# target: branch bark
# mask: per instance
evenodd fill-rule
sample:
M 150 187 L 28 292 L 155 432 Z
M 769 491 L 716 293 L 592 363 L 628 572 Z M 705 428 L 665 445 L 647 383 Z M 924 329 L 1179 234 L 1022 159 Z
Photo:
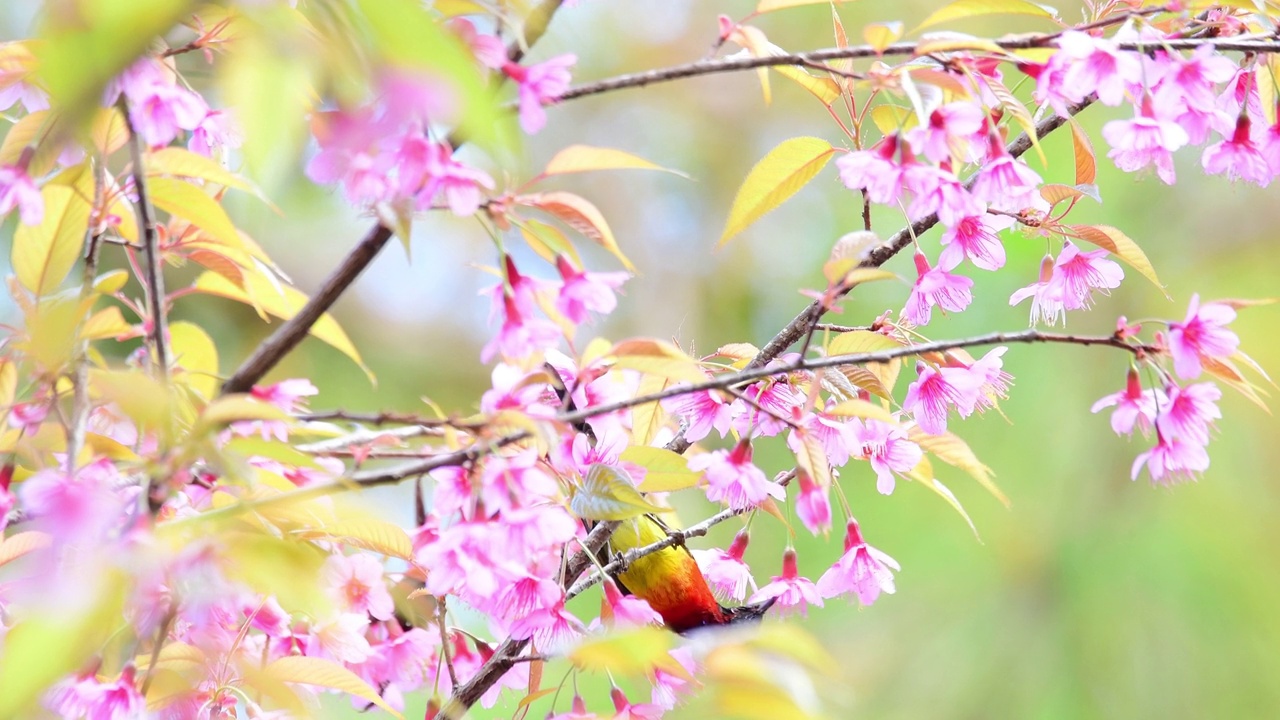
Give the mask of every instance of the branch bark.
M 136 205 L 139 223 L 143 234 L 143 251 L 145 262 L 143 282 L 147 291 L 147 308 L 151 327 L 148 336 L 153 348 L 156 377 L 167 382 L 169 376 L 167 338 L 167 322 L 164 308 L 166 297 L 158 247 L 158 236 L 155 213 L 147 193 L 143 140 L 138 134 L 130 118 L 129 109 L 122 99 L 121 112 L 130 136 L 129 143 L 132 162 L 132 175 L 138 200 Z

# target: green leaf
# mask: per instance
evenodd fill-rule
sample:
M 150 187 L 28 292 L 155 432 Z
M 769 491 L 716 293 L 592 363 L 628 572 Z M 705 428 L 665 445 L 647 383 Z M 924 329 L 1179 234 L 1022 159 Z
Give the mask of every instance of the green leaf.
M 812 137 L 797 137 L 785 141 L 772 150 L 753 167 L 738 190 L 732 205 L 726 225 L 718 244 L 720 246 L 790 198 L 814 177 L 825 166 L 835 151 L 827 141 Z
M 1167 298 L 1171 298 L 1160 281 L 1150 261 L 1138 245 L 1124 233 L 1115 227 L 1104 225 L 1072 225 L 1067 227 L 1074 232 L 1075 237 L 1105 249 L 1112 253 L 1149 279 Z
M 579 518 L 591 520 L 625 520 L 649 513 L 664 512 L 665 509 L 654 505 L 645 500 L 624 470 L 596 463 L 590 469 L 580 485 L 575 488 L 570 504 L 571 509 Z
M 287 656 L 274 661 L 266 666 L 262 671 L 268 676 L 279 681 L 313 685 L 343 692 L 371 703 L 395 717 L 403 720 L 403 716 L 384 701 L 375 689 L 354 673 L 342 666 L 331 661 L 313 657 L 299 656 Z
M 682 455 L 662 448 L 643 446 L 631 446 L 622 451 L 619 457 L 621 461 L 631 463 L 645 468 L 646 472 L 638 488 L 644 492 L 671 492 L 696 486 L 701 477 L 701 473 L 690 470 L 686 458 Z
M 1058 14 L 1043 6 L 1024 0 L 957 0 L 935 11 L 912 31 L 918 33 L 921 29 L 934 25 L 955 20 L 992 15 L 1026 15 L 1053 20 Z
M 198 291 L 238 301 L 258 307 L 270 315 L 286 320 L 294 316 L 307 301 L 306 295 L 291 287 L 274 285 L 259 273 L 245 275 L 246 289 L 237 287 L 224 277 L 211 271 L 207 271 L 198 277 L 193 287 Z M 337 349 L 357 363 L 372 381 L 372 372 L 363 364 L 360 354 L 336 320 L 326 312 L 309 330 L 310 334 Z
M 38 296 L 49 294 L 59 286 L 79 258 L 84 245 L 90 211 L 90 203 L 80 196 L 70 187 L 48 184 L 41 191 L 44 207 L 44 215 L 40 224 L 31 226 L 20 224 L 14 234 L 11 262 L 14 271 L 22 285 Z

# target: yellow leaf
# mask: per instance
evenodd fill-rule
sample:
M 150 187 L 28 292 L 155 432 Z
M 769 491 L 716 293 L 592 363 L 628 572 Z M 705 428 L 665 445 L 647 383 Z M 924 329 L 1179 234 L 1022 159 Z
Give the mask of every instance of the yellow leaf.
M 799 6 L 815 4 L 839 4 L 845 2 L 849 2 L 852 0 L 760 0 L 756 9 L 755 14 L 760 14 Z
M 825 413 L 841 417 L 856 417 L 866 419 L 873 419 L 892 424 L 897 422 L 889 411 L 878 404 L 855 398 L 841 402 L 833 406 L 826 408 Z
M 46 295 L 56 289 L 69 272 L 81 254 L 88 225 L 90 203 L 78 195 L 74 189 L 60 185 L 47 184 L 41 191 L 44 207 L 43 219 L 39 225 L 19 225 L 13 237 L 11 264 L 21 284 L 36 295 Z
M 669 492 L 697 486 L 702 473 L 691 471 L 684 456 L 663 448 L 643 446 L 631 446 L 622 451 L 619 457 L 620 461 L 631 463 L 642 467 L 647 471 L 638 488 L 644 492 Z
M 1053 20 L 1057 15 L 1044 7 L 1025 0 L 957 0 L 935 11 L 912 31 L 916 32 L 929 26 L 960 19 L 1000 14 L 1028 15 Z
M 664 509 L 646 501 L 635 486 L 628 474 L 622 469 L 596 463 L 591 467 L 579 486 L 575 488 L 569 507 L 579 518 L 593 520 L 625 520 L 649 513 L 662 513 Z
M 802 430 L 795 431 L 800 437 L 800 449 L 794 452 L 798 472 L 807 474 L 811 480 L 824 489 L 829 488 L 832 482 L 831 469 L 821 440 L 812 433 Z
M 1010 506 L 1010 500 L 996 484 L 992 470 L 978 459 L 969 446 L 960 437 L 948 432 L 938 436 L 926 433 L 917 426 L 913 426 L 909 431 L 909 438 L 940 460 L 967 473 L 1006 507 Z
M 174 399 L 169 387 L 144 372 L 136 370 L 112 370 L 90 369 L 89 374 L 91 390 L 106 400 L 115 402 L 124 414 L 144 429 L 168 429 L 173 420 Z
M 49 534 L 38 531 L 27 531 L 16 533 L 0 542 L 0 567 L 36 550 L 50 546 L 52 538 Z
M 895 349 L 902 347 L 902 342 L 881 333 L 865 330 L 855 330 L 837 335 L 827 344 L 827 356 L 837 356 L 859 354 Z
M 871 23 L 864 26 L 863 31 L 864 40 L 876 50 L 877 54 L 882 53 L 884 49 L 902 37 L 904 30 L 903 22 L 898 21 L 880 23 Z
M 945 37 L 922 41 L 915 50 L 915 56 L 920 57 L 937 53 L 962 51 L 981 51 L 998 55 L 1007 55 L 1004 49 L 989 39 L 973 37 Z
M 89 140 L 93 147 L 104 157 L 109 155 L 120 149 L 127 143 L 129 138 L 128 129 L 122 114 L 116 107 L 98 109 L 89 128 Z
M 212 400 L 217 394 L 220 382 L 218 375 L 218 355 L 215 343 L 203 329 L 192 323 L 185 321 L 179 321 L 169 324 L 170 346 L 174 364 L 185 372 L 187 384 L 206 400 Z
M 913 470 L 908 473 L 908 477 L 940 497 L 958 513 L 965 521 L 977 539 L 981 540 L 975 525 L 966 510 L 952 492 L 942 483 L 933 477 L 932 469 L 927 460 L 923 457 L 921 461 Z
M 170 146 L 148 153 L 144 161 L 148 175 L 165 175 L 200 179 L 223 186 L 254 192 L 253 186 L 243 178 L 225 168 L 215 160 L 179 147 Z
M 403 716 L 383 700 L 376 690 L 354 673 L 339 664 L 318 658 L 302 656 L 289 656 L 273 661 L 262 670 L 266 675 L 280 681 L 312 685 L 340 691 L 372 703 L 393 716 L 403 720 Z
M 570 227 L 602 246 L 616 257 L 626 269 L 635 272 L 635 267 L 622 252 L 605 218 L 593 204 L 578 195 L 566 192 L 555 191 L 526 196 L 519 199 L 521 203 L 540 209 L 556 217 Z
M 797 137 L 785 141 L 773 149 L 753 167 L 738 190 L 732 205 L 726 225 L 718 244 L 722 246 L 730 239 L 791 197 L 813 178 L 827 163 L 835 151 L 827 141 L 811 137 Z
M 271 30 L 259 27 L 236 37 L 236 50 L 216 65 L 221 96 L 233 110 L 244 131 L 244 156 L 248 168 L 261 183 L 271 188 L 294 165 L 306 135 L 306 125 L 302 120 L 313 105 L 312 76 L 316 55 L 298 50 L 310 48 L 315 39 L 302 32 L 301 23 L 286 25 L 274 23 L 275 39 Z
M 199 291 L 256 306 L 273 316 L 286 320 L 294 316 L 307 300 L 305 295 L 292 287 L 275 285 L 261 273 L 254 273 L 245 276 L 246 289 L 241 289 L 219 274 L 209 271 L 200 275 L 193 287 Z M 310 334 L 335 348 L 353 360 L 373 380 L 373 374 L 363 363 L 359 352 L 338 323 L 329 313 L 324 313 L 309 330 Z
M 815 76 L 802 68 L 784 65 L 779 65 L 772 67 L 775 71 L 787 78 L 792 80 L 811 93 L 825 105 L 829 106 L 842 96 L 837 82 L 828 76 Z
M 891 104 L 879 104 L 872 108 L 870 114 L 873 122 L 882 134 L 888 136 L 909 128 L 916 123 L 915 113 L 908 107 Z
M 93 289 L 100 294 L 111 295 L 119 291 L 126 285 L 130 278 L 130 274 L 124 270 L 113 270 L 107 272 L 95 279 L 93 285 Z
M 380 554 L 407 560 L 413 555 L 412 541 L 405 531 L 397 525 L 377 518 L 366 517 L 339 521 L 317 528 L 294 531 L 306 538 L 327 537 L 335 539 L 347 545 L 372 551 Z
M 1072 225 L 1067 227 L 1073 232 L 1075 237 L 1107 250 L 1128 264 L 1149 279 L 1167 298 L 1171 298 L 1158 278 L 1154 268 L 1141 248 L 1130 238 L 1117 228 L 1105 225 Z
M 985 84 L 1000 102 L 1002 107 L 1012 116 L 1029 138 L 1040 159 L 1041 163 L 1047 165 L 1048 161 L 1039 141 L 1034 119 L 1024 104 L 1014 96 L 1012 92 L 1000 82 L 991 82 Z
M 12 125 L 8 130 L 0 147 L 0 165 L 17 165 L 22 154 L 29 147 L 38 147 L 50 134 L 53 123 L 52 113 L 48 110 L 40 110 L 28 114 Z M 47 162 L 35 166 L 33 158 L 28 169 L 29 176 L 37 177 L 50 170 Z
M 597 639 L 590 639 L 580 644 L 568 653 L 567 659 L 577 668 L 591 672 L 607 672 L 620 675 L 635 676 L 651 676 L 658 668 L 670 673 L 671 664 L 681 668 L 677 675 L 688 677 L 688 673 L 669 654 L 675 636 L 669 632 L 652 625 L 632 630 L 610 634 Z
M 659 402 L 639 404 L 631 408 L 632 426 L 632 443 L 636 446 L 646 446 L 650 444 L 657 433 L 666 423 L 666 414 Z M 662 391 L 668 386 L 670 379 L 661 375 L 651 374 L 643 375 L 637 388 L 637 395 L 647 395 Z
M 663 171 L 686 177 L 683 173 L 663 167 L 625 151 L 610 148 L 582 145 L 572 145 L 558 152 L 548 163 L 542 174 L 547 175 L 554 175 L 613 169 L 646 169 Z
M 269 403 L 258 400 L 247 394 L 232 394 L 220 398 L 207 406 L 199 418 L 203 430 L 214 430 L 233 422 L 249 420 L 278 421 L 287 421 L 291 419 L 285 411 Z
M 149 196 L 155 206 L 171 215 L 189 222 L 223 243 L 239 247 L 241 240 L 234 225 L 222 206 L 202 189 L 188 182 L 166 177 L 151 177 L 147 183 Z
M 32 311 L 27 318 L 28 339 L 21 344 L 25 353 L 47 371 L 57 372 L 69 361 L 77 343 L 77 330 L 94 301 L 92 296 L 81 302 L 71 300 L 65 295 L 48 298 Z
M 554 226 L 532 219 L 521 221 L 512 221 L 519 228 L 523 237 L 528 245 L 541 257 L 549 263 L 555 263 L 557 255 L 566 255 L 580 268 L 583 264 L 575 248 L 562 231 Z
M 119 307 L 115 306 L 110 306 L 94 314 L 87 319 L 81 329 L 80 336 L 89 340 L 112 338 L 128 334 L 134 329 L 125 319 Z
M 693 383 L 702 382 L 709 378 L 697 362 L 671 343 L 644 338 L 621 341 L 613 347 L 611 354 L 615 356 L 613 367 L 621 369 L 629 369 L 644 373 Z

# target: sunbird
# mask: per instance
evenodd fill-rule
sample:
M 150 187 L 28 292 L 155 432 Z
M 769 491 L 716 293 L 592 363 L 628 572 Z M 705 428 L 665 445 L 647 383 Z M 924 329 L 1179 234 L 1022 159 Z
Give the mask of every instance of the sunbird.
M 757 604 L 731 608 L 723 606 L 717 601 L 691 553 L 682 545 L 675 545 L 637 559 L 616 578 L 622 590 L 645 600 L 661 615 L 669 629 L 682 634 L 698 628 L 759 620 L 773 604 L 772 599 Z M 624 553 L 631 549 L 646 546 L 664 539 L 668 534 L 664 526 L 656 517 L 646 514 L 620 523 L 610 538 L 610 547 L 614 553 Z

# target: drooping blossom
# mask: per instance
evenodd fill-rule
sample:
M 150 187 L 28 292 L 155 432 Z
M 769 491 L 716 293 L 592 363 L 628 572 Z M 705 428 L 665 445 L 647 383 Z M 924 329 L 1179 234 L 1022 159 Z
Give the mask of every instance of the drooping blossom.
M 219 149 L 236 149 L 242 145 L 243 139 L 239 126 L 227 110 L 210 110 L 192 131 L 191 137 L 188 142 L 188 150 L 211 158 Z
M 662 405 L 667 411 L 680 419 L 685 428 L 685 438 L 691 442 L 697 442 L 707 437 L 712 429 L 717 430 L 723 438 L 730 431 L 734 406 L 715 391 L 697 391 L 662 400 Z
M 99 458 L 70 474 L 59 468 L 51 468 L 39 471 L 20 484 L 18 493 L 22 506 L 33 518 L 35 526 L 47 532 L 60 541 L 70 543 L 101 541 L 108 531 L 121 525 L 128 505 L 126 495 L 121 489 L 127 484 L 110 458 Z
M 850 428 L 847 422 L 822 411 L 816 411 L 805 414 L 798 422 L 800 428 L 793 428 L 787 438 L 787 444 L 794 454 L 803 452 L 803 446 L 806 438 L 820 446 L 827 463 L 832 467 L 838 468 L 846 464 L 851 454 L 851 443 Z M 799 414 L 799 408 L 794 411 Z
M 130 664 L 116 679 L 109 682 L 104 682 L 91 675 L 60 683 L 46 692 L 45 703 L 52 711 L 66 718 L 87 718 L 91 720 L 121 720 L 146 716 L 146 701 L 138 689 L 135 668 Z
M 401 196 L 414 198 L 417 209 L 431 209 L 441 202 L 454 214 L 461 217 L 473 215 L 479 208 L 483 199 L 481 188 L 492 189 L 495 184 L 489 174 L 458 161 L 451 146 L 442 142 L 431 141 L 420 135 L 420 131 L 412 130 L 393 155 L 399 172 L 398 183 Z
M 1221 391 L 1215 383 L 1205 382 L 1182 387 L 1171 383 L 1166 389 L 1167 400 L 1159 406 L 1159 412 L 1155 421 L 1162 435 L 1172 436 L 1203 445 L 1207 444 L 1210 438 L 1210 431 L 1215 420 L 1223 417 L 1217 403 L 1222 397 Z
M 1251 137 L 1250 127 L 1251 123 L 1247 114 L 1240 114 L 1233 135 L 1207 147 L 1202 154 L 1202 165 L 1206 173 L 1213 175 L 1225 174 L 1229 180 L 1247 180 L 1264 188 L 1269 184 L 1273 176 L 1271 168 L 1266 158 Z
M 950 273 L 954 266 L 948 267 L 941 264 L 935 268 L 931 268 L 925 255 L 917 250 L 914 256 L 918 277 L 912 289 L 902 313 L 903 317 L 919 327 L 930 323 L 932 310 L 935 305 L 948 312 L 962 312 L 972 301 L 972 279 Z
M 1197 475 L 1208 469 L 1210 462 L 1205 446 L 1197 442 L 1176 437 L 1167 437 L 1158 433 L 1158 441 L 1154 447 L 1138 455 L 1133 465 L 1131 476 L 1135 481 L 1145 465 L 1153 484 L 1167 485 L 1195 479 Z
M 971 146 L 975 138 L 980 139 L 985 115 L 980 107 L 970 102 L 957 101 L 941 105 L 931 112 L 927 124 L 918 125 L 907 132 L 906 138 L 914 151 L 923 155 L 932 162 L 940 164 L 955 157 L 968 160 L 971 154 Z
M 869 419 L 859 422 L 855 420 L 853 433 L 864 457 L 869 461 L 877 477 L 877 490 L 882 494 L 891 494 L 895 486 L 895 474 L 902 474 L 912 471 L 924 455 L 918 444 L 908 439 L 907 432 L 901 427 L 875 419 Z
M 1039 187 L 1042 182 L 1040 176 L 1023 162 L 1009 154 L 1000 139 L 993 134 L 989 142 L 989 152 L 987 160 L 973 182 L 971 193 L 976 200 L 986 204 L 992 209 L 1017 213 L 1029 207 L 1043 207 L 1045 202 L 1039 193 Z
M 776 598 L 774 606 L 776 614 L 783 616 L 795 613 L 806 615 L 808 606 L 813 605 L 819 607 L 823 605 L 822 598 L 813 582 L 798 574 L 795 549 L 789 548 L 784 552 L 782 574 L 772 578 L 771 582 L 761 588 L 751 596 L 749 603 L 757 603 Z
M 971 375 L 947 376 L 937 368 L 923 363 L 917 363 L 917 380 L 910 385 L 903 403 L 903 410 L 911 414 L 921 429 L 930 434 L 939 435 L 946 431 L 949 408 L 955 406 L 966 415 L 972 412 L 981 388 L 980 382 Z
M 369 108 L 355 110 L 318 113 L 313 117 L 312 127 L 321 151 L 307 163 L 305 174 L 316 184 L 342 183 L 348 201 L 357 204 L 369 204 L 390 198 L 391 182 L 389 177 L 394 161 L 391 155 L 382 152 L 378 144 L 393 130 Z
M 846 154 L 836 160 L 841 180 L 848 189 L 855 190 L 865 190 L 868 200 L 873 203 L 892 204 L 896 202 L 905 184 L 905 168 L 903 164 L 895 160 L 901 141 L 897 135 L 890 135 L 882 140 L 878 146 L 869 150 L 854 151 Z
M 1063 286 L 1063 303 L 1066 310 L 1088 309 L 1092 304 L 1091 299 L 1093 290 L 1105 291 L 1118 287 L 1124 277 L 1122 269 L 1116 262 L 1106 258 L 1109 252 L 1104 249 L 1082 252 L 1071 242 L 1065 240 L 1063 248 L 1054 264 L 1054 280 Z
M 501 39 L 497 36 L 480 33 L 471 21 L 464 18 L 453 18 L 446 23 L 447 27 L 466 43 L 479 63 L 483 66 L 493 69 L 500 69 L 507 60 L 506 48 Z
M 703 472 L 707 484 L 706 494 L 709 501 L 726 503 L 733 510 L 743 510 L 755 507 L 770 497 L 780 501 L 785 499 L 785 492 L 781 485 L 769 481 L 761 470 L 751 462 L 752 448 L 749 440 L 745 439 L 736 445 L 732 451 L 722 449 L 696 456 L 689 460 L 689 467 L 696 472 Z
M 575 324 L 580 324 L 586 321 L 591 310 L 603 315 L 611 313 L 615 308 L 617 302 L 615 292 L 630 276 L 627 272 L 596 273 L 578 269 L 573 266 L 567 257 L 561 255 L 556 257 L 556 265 L 563 282 L 556 300 L 556 308 L 569 320 Z
M 569 68 L 576 63 L 577 57 L 572 54 L 563 54 L 540 63 L 523 67 L 515 63 L 507 62 L 502 66 L 502 71 L 518 85 L 519 115 L 521 128 L 530 135 L 538 133 L 546 124 L 546 116 L 543 106 L 554 102 L 568 89 L 571 78 Z
M 754 434 L 765 437 L 772 437 L 782 432 L 788 427 L 784 419 L 792 417 L 794 410 L 802 404 L 803 398 L 786 379 L 760 381 L 751 385 L 742 391 L 742 396 L 734 401 L 732 428 L 742 436 Z
M 359 663 L 368 659 L 374 651 L 364 633 L 369 625 L 368 615 L 349 612 L 338 612 L 312 625 L 311 630 L 305 641 L 305 649 L 308 656 L 330 659 L 343 663 Z
M 900 571 L 900 566 L 893 558 L 866 543 L 862 536 L 857 522 L 851 517 L 848 521 L 844 545 L 845 552 L 840 559 L 819 578 L 816 588 L 823 598 L 831 598 L 846 594 L 855 595 L 863 606 L 870 606 L 883 592 L 892 595 L 895 591 L 893 571 Z
M 800 489 L 794 502 L 796 513 L 804 525 L 810 532 L 815 534 L 827 532 L 831 528 L 832 515 L 828 488 L 822 486 L 809 476 L 808 472 L 801 470 L 797 470 L 797 479 Z
M 610 694 L 615 710 L 612 720 L 660 720 L 665 711 L 661 706 L 651 703 L 633 704 L 619 687 L 613 685 Z
M 674 708 L 682 695 L 687 694 L 699 686 L 690 679 L 696 672 L 697 664 L 691 648 L 686 645 L 676 647 L 670 651 L 670 655 L 684 670 L 684 674 L 675 674 L 658 667 L 653 671 L 652 682 L 651 702 L 666 710 Z
M 642 627 L 648 625 L 662 625 L 664 621 L 661 615 L 650 606 L 644 599 L 630 595 L 623 595 L 613 580 L 607 579 L 603 582 L 604 594 L 601 605 L 600 620 L 609 628 L 625 628 Z
M 1006 259 L 1005 249 L 999 238 L 999 232 L 1009 227 L 1015 222 L 1013 218 L 1003 215 L 981 214 L 962 218 L 943 232 L 940 241 L 944 248 L 939 258 L 939 267 L 956 268 L 962 260 L 967 258 L 978 268 L 986 270 L 996 270 L 1004 266 Z
M 1171 185 L 1175 182 L 1176 176 L 1173 164 L 1172 153 L 1190 142 L 1188 132 L 1170 119 L 1158 119 L 1154 116 L 1150 98 L 1144 98 L 1133 119 L 1110 121 L 1103 126 L 1102 135 L 1111 146 L 1108 155 L 1122 171 L 1135 172 L 1148 167 L 1154 167 L 1157 175 L 1164 183 Z
M 1061 52 L 1068 60 L 1062 79 L 1063 85 L 1071 89 L 1073 95 L 1082 98 L 1092 93 L 1097 92 L 1099 101 L 1108 106 L 1116 106 L 1124 102 L 1129 86 L 1142 84 L 1142 69 L 1141 54 L 1118 49 L 1114 41 L 1095 37 L 1079 31 L 1067 31 L 1060 36 L 1057 42 Z
M 558 343 L 560 336 L 560 330 L 555 324 L 545 318 L 525 316 L 517 305 L 513 294 L 504 294 L 503 299 L 504 318 L 499 332 L 481 349 L 481 361 L 487 363 L 497 355 L 510 359 L 524 358 L 538 351 L 550 348 Z
M 1061 283 L 1055 282 L 1054 269 L 1055 262 L 1052 255 L 1047 255 L 1042 259 L 1038 281 L 1016 291 L 1011 295 L 1009 305 L 1016 305 L 1029 297 L 1032 298 L 1030 317 L 1031 324 L 1035 325 L 1043 323 L 1051 326 L 1056 324 L 1059 318 L 1065 319 L 1064 288 Z
M 750 569 L 743 560 L 749 539 L 749 532 L 745 529 L 738 532 L 727 551 L 716 548 L 708 550 L 698 549 L 692 550 L 693 556 L 716 598 L 723 602 L 742 602 L 745 598 L 749 586 L 754 592 L 756 585 Z
M 1201 305 L 1198 294 L 1192 296 L 1186 318 L 1181 322 L 1170 323 L 1168 337 L 1169 349 L 1174 361 L 1174 368 L 1178 375 L 1185 379 L 1194 379 L 1200 375 L 1204 359 L 1220 360 L 1232 356 L 1239 344 L 1239 337 L 1224 326 L 1235 319 L 1236 313 L 1234 309 L 1223 303 L 1212 302 Z
M 1154 388 L 1143 390 L 1136 368 L 1129 370 L 1125 389 L 1099 399 L 1090 409 L 1093 414 L 1109 407 L 1115 407 L 1110 419 L 1112 429 L 1119 435 L 1131 434 L 1136 425 L 1145 435 L 1153 428 L 1156 418 L 1157 406 L 1164 402 L 1163 394 Z
M 43 218 L 44 206 L 42 195 L 24 168 L 10 165 L 0 165 L 0 218 L 17 208 L 23 225 L 39 225 Z
M 151 147 L 167 145 L 182 131 L 196 130 L 210 110 L 200 95 L 177 84 L 173 72 L 158 61 L 149 57 L 138 61 L 122 75 L 118 86 L 128 99 L 128 108 L 131 125 Z
M 935 213 L 943 226 L 951 226 L 965 217 L 983 213 L 986 208 L 969 191 L 949 169 L 916 162 L 908 164 L 904 178 L 905 187 L 913 193 L 914 197 L 907 210 L 908 219 L 915 221 Z

